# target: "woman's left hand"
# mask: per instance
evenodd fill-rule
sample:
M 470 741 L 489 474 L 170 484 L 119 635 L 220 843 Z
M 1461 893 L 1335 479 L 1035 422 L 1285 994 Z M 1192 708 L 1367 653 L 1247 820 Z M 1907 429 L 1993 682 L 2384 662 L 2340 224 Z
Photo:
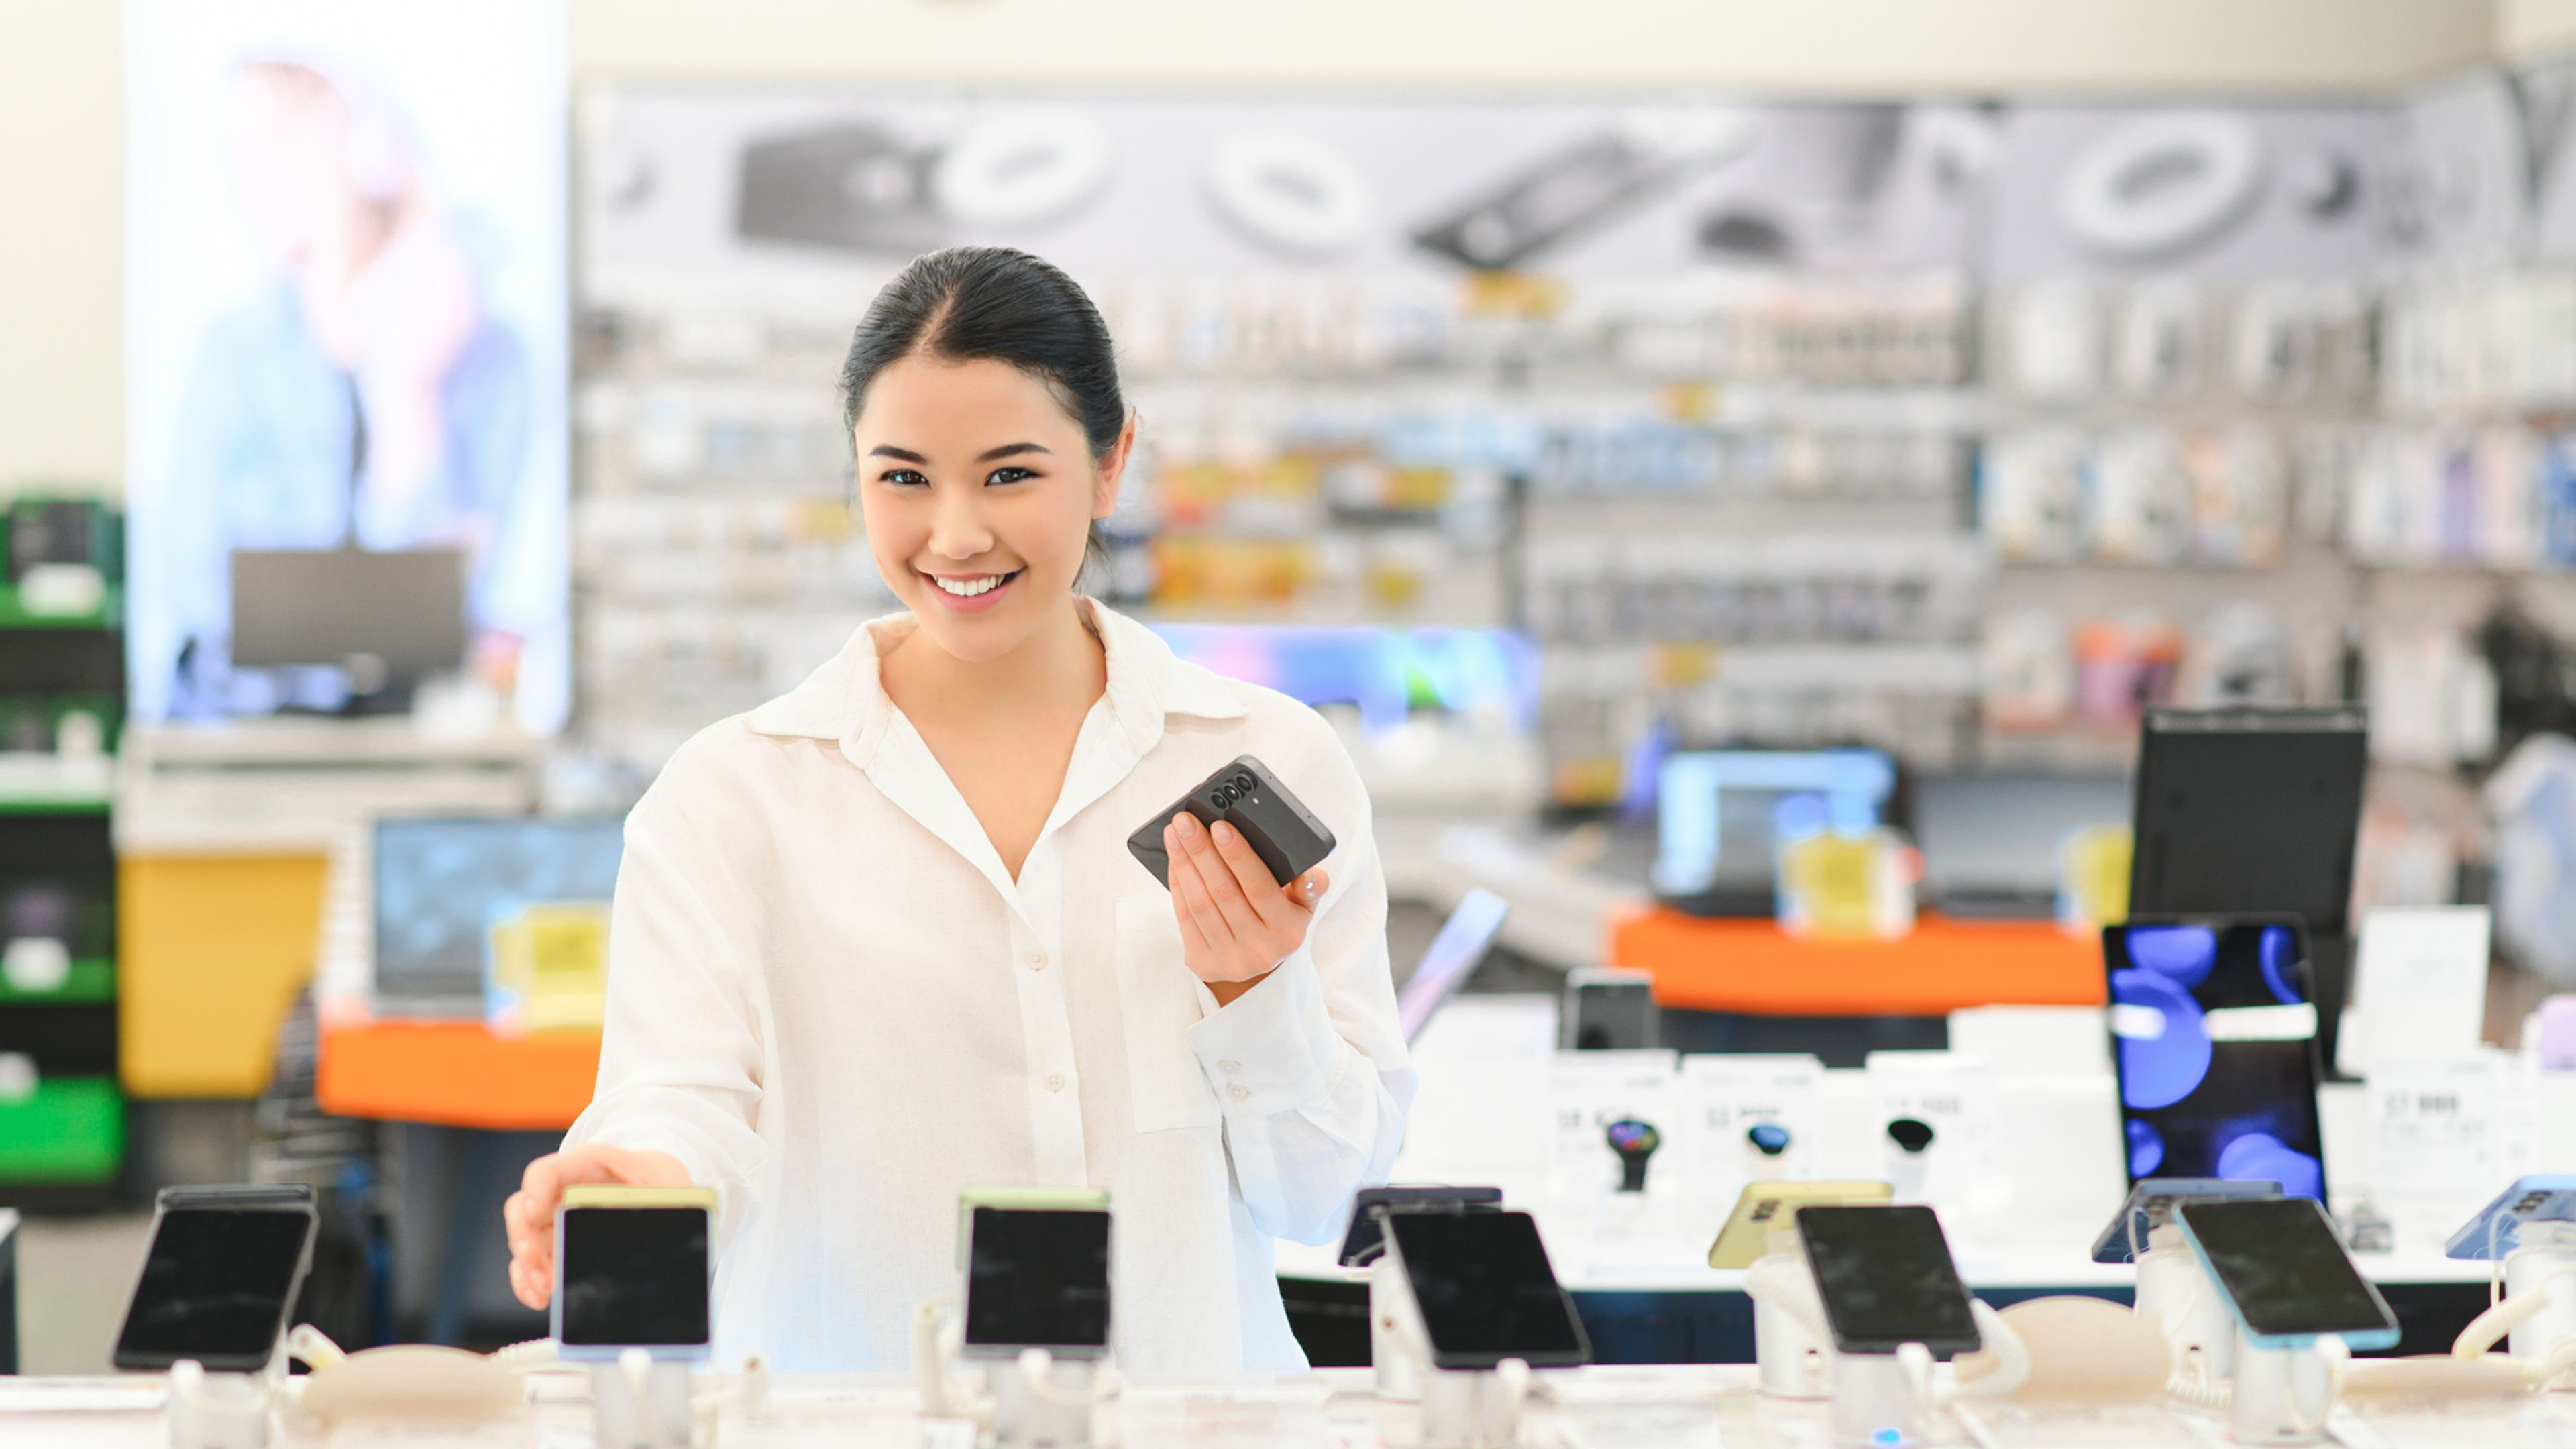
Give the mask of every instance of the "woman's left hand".
M 1225 1005 L 1257 983 L 1303 943 L 1329 879 L 1320 866 L 1282 887 L 1240 833 L 1222 820 L 1209 829 L 1184 812 L 1166 825 L 1167 876 L 1189 967 Z

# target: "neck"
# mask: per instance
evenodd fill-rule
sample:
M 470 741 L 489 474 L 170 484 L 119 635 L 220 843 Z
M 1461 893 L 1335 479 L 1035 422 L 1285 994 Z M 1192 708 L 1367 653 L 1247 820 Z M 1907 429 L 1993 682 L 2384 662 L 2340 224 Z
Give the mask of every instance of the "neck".
M 884 673 L 899 705 L 909 713 L 939 715 L 969 712 L 988 721 L 1037 710 L 1089 707 L 1105 688 L 1105 653 L 1081 614 L 1077 599 L 1068 593 L 1016 649 L 988 660 L 969 661 L 942 649 L 924 629 L 916 628 L 885 656 Z

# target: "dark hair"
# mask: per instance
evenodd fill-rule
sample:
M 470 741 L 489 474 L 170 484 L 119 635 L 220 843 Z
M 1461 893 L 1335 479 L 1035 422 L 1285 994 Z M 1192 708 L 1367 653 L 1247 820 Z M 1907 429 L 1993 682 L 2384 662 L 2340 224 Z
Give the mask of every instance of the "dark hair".
M 879 292 L 858 325 L 840 373 L 845 441 L 853 430 L 871 384 L 887 366 L 916 353 L 947 361 L 997 360 L 1043 381 L 1082 428 L 1095 462 L 1114 448 L 1127 420 L 1111 334 L 1095 303 L 1065 272 L 1037 256 L 1006 246 L 955 246 L 919 255 Z M 1106 563 L 1105 541 L 1095 520 L 1087 544 L 1087 566 Z

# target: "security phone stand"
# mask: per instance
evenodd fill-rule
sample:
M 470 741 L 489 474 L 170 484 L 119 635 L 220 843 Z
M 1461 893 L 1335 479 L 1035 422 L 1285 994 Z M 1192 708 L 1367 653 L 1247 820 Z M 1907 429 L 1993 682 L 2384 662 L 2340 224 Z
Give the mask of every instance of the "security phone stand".
M 1923 1444 L 1930 1439 L 1934 1405 L 1931 1378 L 1932 1355 L 1923 1345 L 1907 1343 L 1894 1353 L 1837 1353 L 1832 1356 L 1832 1437 L 1835 1444 L 1860 1449 L 1874 1449 Z
M 1370 1345 L 1376 1396 L 1385 1401 L 1413 1402 L 1423 1398 L 1423 1366 L 1407 1348 L 1406 1329 L 1419 1336 L 1422 1331 L 1417 1324 L 1407 1325 L 1406 1318 L 1414 1312 L 1410 1291 L 1401 1268 L 1392 1257 L 1382 1253 L 1369 1266 Z
M 272 1380 L 270 1373 L 209 1372 L 194 1360 L 181 1360 L 169 1370 L 168 1422 L 172 1449 L 263 1449 L 268 1440 Z
M 1422 1404 L 1420 1444 L 1426 1449 L 1486 1449 L 1514 1444 L 1532 1372 L 1527 1362 L 1507 1358 L 1489 1370 L 1447 1370 L 1433 1365 L 1429 1336 L 1405 1273 L 1390 1252 L 1376 1259 L 1371 1268 L 1372 1349 L 1383 1384 L 1389 1360 L 1403 1360 L 1402 1378 Z
M 2234 1374 L 2238 1334 L 2230 1317 L 2224 1291 L 2184 1239 L 2179 1227 L 2165 1223 L 2152 1229 L 2144 1252 L 2136 1254 L 2135 1312 L 2155 1318 L 2171 1350 L 2176 1383 L 2214 1392 Z
M 996 1449 L 1085 1449 L 1092 1441 L 1094 1408 L 1101 1399 L 1092 1361 L 1052 1357 L 1044 1349 L 1028 1349 L 1014 1359 L 996 1360 L 988 1369 L 988 1380 L 993 1392 L 993 1420 Z
M 1760 1393 L 1773 1397 L 1797 1400 L 1822 1400 L 1833 1396 L 1832 1363 L 1835 1355 L 1813 1278 L 1795 1230 L 1775 1227 L 1766 1235 L 1766 1255 L 1748 1268 L 1744 1291 L 1752 1299 L 1756 1363 Z
M 2234 1391 L 2229 1413 L 2230 1437 L 2242 1445 L 2293 1446 L 2320 1443 L 2336 1397 L 2338 1360 L 2349 1356 L 2341 1339 L 2329 1334 L 2295 1347 L 2267 1347 L 2254 1344 L 2239 1333 L 2235 1347 Z
M 598 1449 L 690 1449 L 693 1423 L 690 1364 L 686 1360 L 659 1359 L 643 1348 L 627 1348 L 615 1362 L 593 1363 L 591 1374 L 595 1436 Z
M 2504 1267 L 2506 1301 L 2539 1304 L 2511 1328 L 2507 1346 L 2512 1357 L 2532 1363 L 2546 1360 L 2560 1344 L 2576 1340 L 2576 1222 L 2533 1221 L 2519 1229 L 2520 1246 L 2507 1257 Z

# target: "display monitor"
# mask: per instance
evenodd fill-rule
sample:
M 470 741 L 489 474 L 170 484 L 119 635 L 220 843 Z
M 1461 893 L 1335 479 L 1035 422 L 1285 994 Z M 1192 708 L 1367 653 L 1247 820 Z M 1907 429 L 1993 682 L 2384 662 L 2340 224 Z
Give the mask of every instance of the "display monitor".
M 2055 913 L 2060 850 L 2069 833 L 2088 826 L 2119 824 L 2131 815 L 2131 788 L 2124 774 L 1977 773 L 1924 775 L 1912 781 L 1909 822 L 1924 863 L 1923 895 L 1947 916 L 1978 918 L 2048 918 Z
M 1858 833 L 1877 826 L 1896 784 L 1896 767 L 1886 754 L 1865 748 L 1807 751 L 1729 750 L 1676 752 L 1662 759 L 1657 779 L 1657 852 L 1650 877 L 1657 893 L 1679 908 L 1700 915 L 1769 917 L 1777 904 L 1777 847 L 1780 840 L 1826 828 Z
M 2316 1082 L 2317 1009 L 2310 996 L 2303 936 L 2296 919 L 2276 917 L 2132 923 L 2103 929 L 2111 1037 L 2120 1095 L 2126 1166 L 2131 1183 L 2162 1176 L 2279 1183 L 2283 1194 L 2323 1201 L 2326 1193 Z
M 372 873 L 377 1011 L 388 1016 L 478 1018 L 484 1013 L 484 968 L 488 928 L 503 913 L 531 903 L 608 901 L 613 895 L 622 854 L 623 824 L 617 820 L 441 817 L 380 819 L 374 828 Z
M 2349 932 L 2347 921 L 2364 780 L 2368 765 L 2365 712 L 2355 706 L 2315 709 L 2149 710 L 2145 716 L 2137 771 L 2129 910 L 2132 916 L 2212 915 L 2226 913 L 2294 914 L 2305 922 L 2313 949 L 2322 1064 L 2332 1070 L 2348 976 Z
M 234 550 L 230 556 L 231 658 L 236 665 L 248 667 L 332 665 L 348 671 L 354 705 L 365 711 L 381 696 L 383 709 L 408 708 L 412 686 L 423 677 L 460 670 L 466 649 L 465 556 L 451 547 L 379 552 L 354 549 L 299 550 Z

